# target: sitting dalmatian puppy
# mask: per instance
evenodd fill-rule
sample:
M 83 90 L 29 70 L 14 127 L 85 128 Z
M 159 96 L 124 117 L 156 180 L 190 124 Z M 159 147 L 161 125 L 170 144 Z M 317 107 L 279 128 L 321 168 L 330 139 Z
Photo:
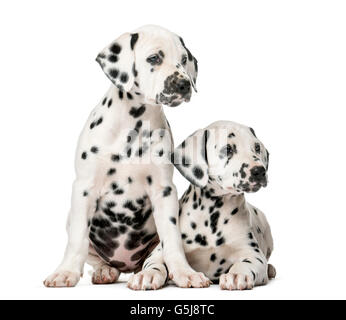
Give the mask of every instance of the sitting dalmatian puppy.
M 168 221 L 178 218 L 178 201 L 176 189 L 172 181 L 174 167 L 170 161 L 170 155 L 173 145 L 172 137 L 169 126 L 162 109 L 162 104 L 173 107 L 190 100 L 197 76 L 197 61 L 186 47 L 183 39 L 165 29 L 155 26 L 145 26 L 131 33 L 125 33 L 103 50 L 96 59 L 112 84 L 110 88 L 90 115 L 81 134 L 76 153 L 76 179 L 73 185 L 72 202 L 67 225 L 68 243 L 63 260 L 54 273 L 43 282 L 48 287 L 60 287 L 76 285 L 83 273 L 83 267 L 86 261 L 94 267 L 92 279 L 93 284 L 104 284 L 116 282 L 121 272 L 129 273 L 139 271 L 145 259 L 161 238 L 164 259 L 178 286 L 185 287 L 192 283 L 196 286 L 209 286 L 209 280 L 203 275 L 194 271 L 189 265 L 186 260 L 178 227 Z
M 173 225 L 179 224 L 184 244 L 184 248 L 188 261 L 195 270 L 202 272 L 215 283 L 219 283 L 221 289 L 230 290 L 252 289 L 256 285 L 262 285 L 267 283 L 269 278 L 274 278 L 276 273 L 273 266 L 266 264 L 273 250 L 273 241 L 269 225 L 263 213 L 252 205 L 246 202 L 244 192 L 256 192 L 267 185 L 267 175 L 269 154 L 265 147 L 257 138 L 253 129 L 236 123 L 225 121 L 220 121 L 212 124 L 205 129 L 199 130 L 185 140 L 175 151 L 172 160 L 178 169 L 191 183 L 189 187 L 180 200 L 179 221 L 175 219 L 169 219 Z M 159 244 L 144 264 L 143 270 L 132 277 L 128 286 L 133 289 L 156 289 L 163 286 L 169 277 L 167 270 L 163 266 L 162 248 Z

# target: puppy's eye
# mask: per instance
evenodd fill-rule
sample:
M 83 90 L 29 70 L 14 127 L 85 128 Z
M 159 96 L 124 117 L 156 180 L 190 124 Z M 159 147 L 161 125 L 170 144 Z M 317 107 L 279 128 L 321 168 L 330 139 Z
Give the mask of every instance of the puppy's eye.
M 186 65 L 187 61 L 187 56 L 183 56 L 181 62 L 182 65 Z
M 223 147 L 220 151 L 220 155 L 222 159 L 224 157 L 227 156 L 225 157 L 230 158 L 232 157 L 234 152 L 233 147 L 229 144 L 227 144 L 227 145 Z
M 154 54 L 150 56 L 145 60 L 152 65 L 155 65 L 160 63 L 161 59 L 159 55 L 158 54 Z
M 259 143 L 255 143 L 255 151 L 256 153 L 260 153 L 261 149 L 261 148 Z

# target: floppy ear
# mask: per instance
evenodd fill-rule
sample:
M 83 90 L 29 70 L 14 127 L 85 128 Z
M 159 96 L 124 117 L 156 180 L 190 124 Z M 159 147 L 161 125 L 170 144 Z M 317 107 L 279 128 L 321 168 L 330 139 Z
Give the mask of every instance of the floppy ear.
M 197 131 L 186 139 L 181 145 L 176 148 L 172 157 L 172 161 L 175 166 L 185 178 L 195 185 L 202 188 L 206 186 L 208 182 L 209 177 L 208 168 L 208 161 L 207 146 L 209 135 L 209 131 L 205 129 L 202 129 Z
M 187 62 L 185 66 L 186 70 L 191 82 L 194 89 L 197 93 L 196 83 L 198 72 L 198 62 L 196 58 L 194 57 L 190 51 L 186 46 L 184 41 L 180 36 L 179 39 L 182 45 L 186 51 L 187 55 Z
M 136 71 L 135 68 L 135 57 L 134 48 L 136 43 L 138 39 L 138 35 L 136 32 L 135 34 L 125 33 L 100 52 L 97 57 L 96 60 L 100 65 L 102 69 L 107 76 L 112 82 L 116 86 L 121 90 L 130 91 L 134 84 Z

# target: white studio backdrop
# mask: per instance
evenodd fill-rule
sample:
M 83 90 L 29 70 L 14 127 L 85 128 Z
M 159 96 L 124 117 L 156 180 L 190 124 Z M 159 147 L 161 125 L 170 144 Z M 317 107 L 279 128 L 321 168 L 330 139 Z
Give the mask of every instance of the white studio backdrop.
M 259 299 L 346 298 L 344 270 L 346 266 L 345 239 L 346 211 L 345 207 L 346 159 L 345 127 L 346 87 L 346 3 L 342 1 L 180 1 L 104 1 L 24 1 L 15 0 L 0 2 L 0 54 L 1 156 L 0 160 L 1 216 L 1 275 L 0 298 L 129 299 Z M 41 284 L 45 277 L 52 272 L 61 260 L 66 243 L 65 224 L 69 207 L 74 170 L 73 163 L 77 139 L 90 111 L 100 100 L 110 84 L 95 61 L 97 53 L 120 34 L 146 24 L 159 24 L 181 35 L 199 62 L 198 94 L 194 95 L 191 102 L 172 109 L 165 107 L 166 115 L 172 127 L 176 145 L 197 129 L 221 119 L 236 121 L 253 127 L 270 152 L 269 187 L 246 198 L 265 212 L 273 232 L 275 249 L 271 260 L 278 272 L 277 279 L 267 286 L 244 292 L 225 292 L 214 286 L 208 289 L 179 289 L 173 286 L 156 292 L 134 292 L 126 289 L 126 275 L 118 285 L 92 286 L 88 272 L 75 289 L 47 289 Z M 177 172 L 174 178 L 180 195 L 188 184 Z

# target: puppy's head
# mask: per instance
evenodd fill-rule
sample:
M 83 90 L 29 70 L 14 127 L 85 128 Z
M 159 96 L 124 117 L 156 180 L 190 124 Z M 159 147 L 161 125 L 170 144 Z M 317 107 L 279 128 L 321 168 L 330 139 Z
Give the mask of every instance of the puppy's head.
M 261 141 L 257 138 L 253 129 L 233 122 L 224 121 L 220 121 L 212 124 L 206 128 L 199 130 L 186 139 L 181 145 L 176 148 L 172 160 L 177 168 L 191 183 L 202 188 L 210 184 L 214 190 L 220 194 L 225 194 L 229 193 L 238 194 L 245 192 L 256 192 L 262 187 L 266 187 L 267 183 L 267 174 L 269 159 L 269 153 Z
M 163 28 L 156 26 L 144 26 L 131 33 L 125 33 L 100 52 L 96 59 L 109 79 L 119 88 L 126 91 L 130 91 L 135 86 L 137 91 L 141 92 L 149 103 L 157 104 L 161 103 L 172 107 L 177 106 L 184 101 L 188 102 L 192 94 L 192 88 L 196 89 L 196 81 L 198 70 L 197 60 L 193 56 L 186 46 L 182 38 L 171 32 Z

